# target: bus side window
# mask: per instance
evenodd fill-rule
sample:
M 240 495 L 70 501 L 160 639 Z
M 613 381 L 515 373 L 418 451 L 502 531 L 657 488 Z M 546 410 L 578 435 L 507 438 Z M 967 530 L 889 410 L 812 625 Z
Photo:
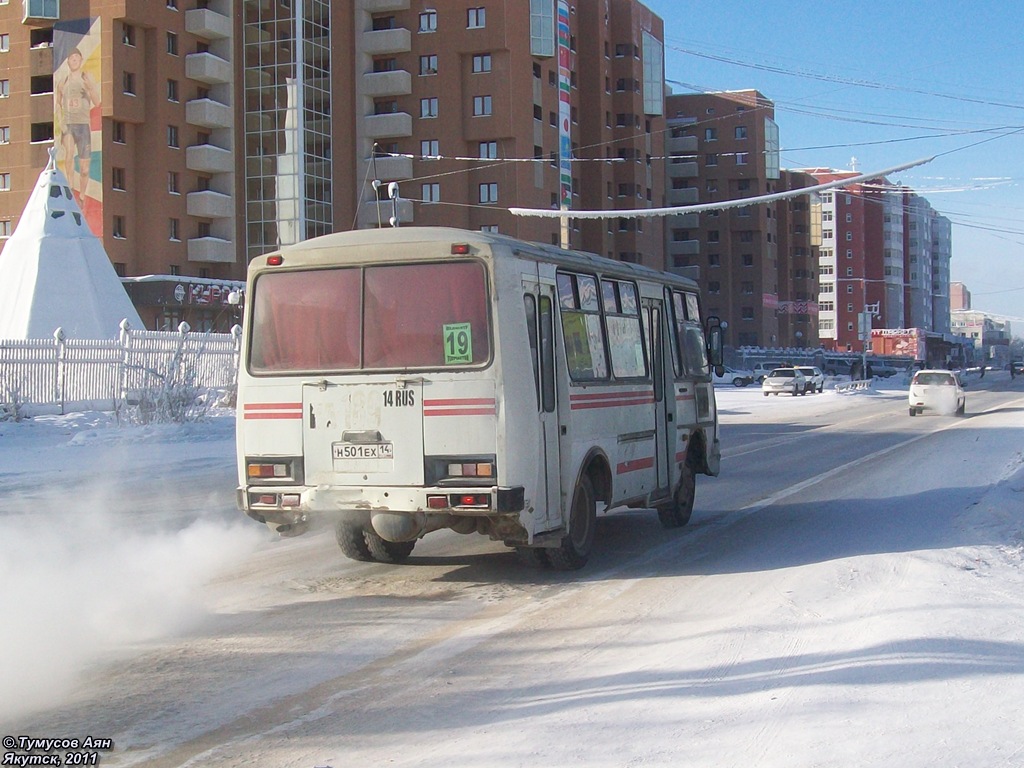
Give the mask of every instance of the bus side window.
M 597 281 L 593 276 L 559 272 L 556 276 L 565 353 L 570 375 L 573 380 L 607 379 L 608 369 L 605 355 L 604 336 L 601 319 Z
M 538 407 L 540 403 L 540 383 L 539 360 L 540 347 L 538 331 L 536 300 L 535 296 L 531 294 L 524 294 L 524 301 L 531 358 L 533 369 Z
M 543 411 L 552 413 L 555 409 L 555 392 L 554 313 L 551 299 L 547 296 L 540 296 L 540 322 L 541 396 Z

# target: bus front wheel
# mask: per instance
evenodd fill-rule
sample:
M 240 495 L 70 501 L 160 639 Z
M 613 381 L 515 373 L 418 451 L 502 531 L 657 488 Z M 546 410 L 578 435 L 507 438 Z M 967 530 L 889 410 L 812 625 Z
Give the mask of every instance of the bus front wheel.
M 679 482 L 671 502 L 658 508 L 658 515 L 663 527 L 670 529 L 685 526 L 689 521 L 692 514 L 695 497 L 695 474 L 688 457 L 683 463 Z
M 587 562 L 592 549 L 596 525 L 596 502 L 594 489 L 590 477 L 584 474 L 579 480 L 573 495 L 567 534 L 558 546 L 547 551 L 548 561 L 552 568 L 559 570 L 576 570 L 582 568 Z

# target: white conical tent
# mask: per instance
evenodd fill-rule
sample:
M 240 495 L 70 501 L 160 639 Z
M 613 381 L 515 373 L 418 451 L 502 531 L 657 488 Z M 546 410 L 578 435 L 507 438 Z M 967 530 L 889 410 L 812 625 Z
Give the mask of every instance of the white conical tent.
M 59 327 L 66 337 L 88 339 L 117 338 L 121 321 L 125 319 L 135 328 L 143 328 L 142 322 L 117 276 L 101 242 L 90 230 L 63 173 L 55 167 L 52 150 L 50 162 L 41 174 L 30 196 L 17 227 L 0 252 L 0 339 L 50 338 Z

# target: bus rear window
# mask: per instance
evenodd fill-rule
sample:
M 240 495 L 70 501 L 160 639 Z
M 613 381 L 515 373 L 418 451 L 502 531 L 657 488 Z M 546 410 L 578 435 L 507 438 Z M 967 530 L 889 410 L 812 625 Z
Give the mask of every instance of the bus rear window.
M 253 290 L 250 370 L 255 373 L 373 369 L 444 368 L 480 365 L 490 360 L 490 340 L 484 267 L 474 261 L 380 266 L 265 273 L 258 277 Z

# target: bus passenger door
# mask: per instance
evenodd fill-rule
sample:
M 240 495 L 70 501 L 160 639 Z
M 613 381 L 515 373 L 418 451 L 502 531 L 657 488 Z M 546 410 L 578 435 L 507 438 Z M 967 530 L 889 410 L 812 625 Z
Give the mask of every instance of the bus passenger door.
M 559 425 L 557 408 L 555 354 L 555 290 L 553 285 L 524 281 L 524 307 L 526 312 L 537 397 L 538 421 L 540 445 L 535 449 L 523 445 L 523 450 L 536 450 L 538 455 L 537 476 L 538 483 L 536 509 L 536 532 L 555 529 L 562 526 L 559 447 Z
M 648 348 L 648 356 L 652 370 L 655 415 L 654 422 L 655 435 L 654 442 L 656 477 L 656 489 L 652 496 L 659 497 L 667 496 L 670 491 L 670 482 L 669 431 L 671 418 L 666 390 L 666 382 L 667 370 L 671 370 L 671 364 L 666 358 L 663 327 L 664 320 L 663 301 L 643 298 L 643 317 Z

